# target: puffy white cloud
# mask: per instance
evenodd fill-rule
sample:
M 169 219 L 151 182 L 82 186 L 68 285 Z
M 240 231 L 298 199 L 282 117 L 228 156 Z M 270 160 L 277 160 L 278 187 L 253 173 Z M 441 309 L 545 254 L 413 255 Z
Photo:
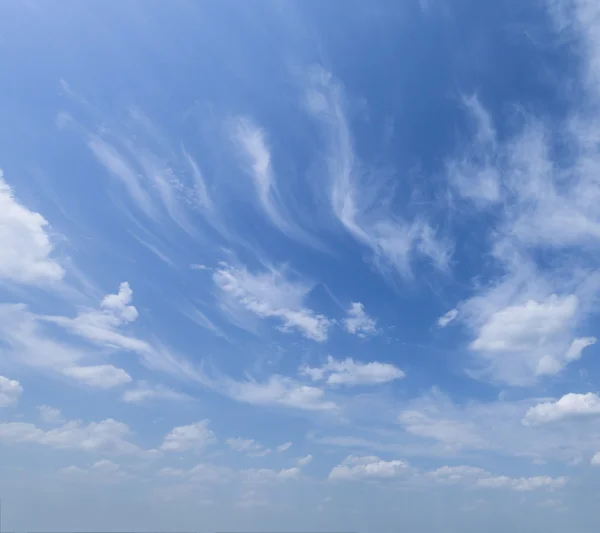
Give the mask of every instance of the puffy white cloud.
M 558 400 L 554 402 L 546 402 L 538 404 L 528 409 L 523 420 L 523 425 L 536 425 L 559 421 L 564 419 L 591 416 L 600 416 L 600 397 L 594 393 L 581 394 L 573 393 L 568 393 Z
M 45 405 L 39 405 L 38 408 L 40 418 L 44 423 L 51 424 L 59 424 L 65 421 L 64 420 L 60 409 L 51 406 Z
M 373 479 L 387 479 L 396 477 L 405 473 L 408 468 L 408 464 L 404 461 L 399 460 L 385 461 L 375 456 L 355 456 L 349 455 L 341 464 L 334 467 L 329 475 L 329 479 L 334 480 L 350 480 Z
M 291 447 L 293 443 L 291 442 L 286 442 L 279 445 L 276 447 L 276 451 L 279 453 L 285 452 L 287 450 Z
M 65 271 L 52 257 L 53 245 L 47 231 L 48 222 L 38 213 L 31 211 L 19 203 L 8 184 L 4 180 L 3 173 L 0 169 L 0 248 L 2 252 L 0 259 L 0 278 L 11 282 L 36 285 L 41 285 L 59 281 L 64 277 Z
M 190 450 L 201 452 L 208 446 L 217 442 L 214 432 L 208 428 L 210 421 L 205 419 L 192 424 L 173 428 L 166 436 L 160 449 L 164 451 L 184 452 Z
M 80 383 L 94 388 L 107 389 L 123 385 L 132 381 L 130 375 L 124 370 L 111 365 L 95 365 L 91 366 L 78 366 L 68 367 L 61 369 L 61 373 L 71 378 Z
M 245 454 L 250 457 L 263 457 L 271 453 L 271 449 L 265 447 L 260 443 L 252 439 L 244 439 L 237 437 L 239 438 L 230 438 L 225 441 L 228 446 L 233 450 Z
M 344 321 L 345 328 L 349 333 L 354 334 L 362 338 L 372 335 L 376 335 L 378 331 L 375 320 L 366 314 L 363 304 L 359 302 L 351 303 L 350 309 L 348 311 L 348 316 Z
M 385 383 L 406 377 L 404 372 L 393 365 L 388 363 L 371 362 L 367 363 L 356 362 L 350 358 L 340 361 L 335 360 L 332 356 L 328 356 L 327 363 L 320 367 L 314 368 L 306 367 L 301 367 L 300 372 L 304 375 L 309 376 L 316 381 L 320 381 L 325 380 L 326 383 L 333 386 L 338 385 L 365 385 Z
M 502 488 L 507 488 L 519 492 L 525 492 L 540 489 L 556 489 L 563 488 L 568 480 L 564 477 L 553 478 L 549 476 L 539 476 L 524 478 L 513 478 L 505 476 L 497 476 L 495 477 L 487 477 L 477 480 L 476 485 L 479 488 L 487 488 L 491 489 Z
M 128 403 L 141 403 L 155 399 L 178 400 L 189 399 L 187 395 L 175 391 L 162 385 L 153 385 L 143 381 L 139 381 L 134 388 L 129 389 L 124 392 L 122 396 L 122 400 Z
M 307 465 L 312 462 L 313 458 L 314 457 L 310 454 L 307 455 L 296 460 L 296 464 L 298 467 L 302 467 Z
M 10 443 L 34 443 L 60 449 L 75 450 L 90 452 L 97 452 L 102 451 L 127 454 L 136 453 L 142 453 L 139 447 L 126 439 L 131 433 L 130 428 L 124 423 L 111 419 L 107 419 L 100 422 L 92 422 L 86 425 L 80 421 L 69 421 L 56 428 L 46 431 L 30 423 L 16 422 L 0 423 L 0 440 Z
M 307 338 L 319 342 L 326 341 L 328 334 L 328 329 L 332 323 L 330 319 L 307 308 L 303 302 L 312 289 L 312 285 L 302 281 L 296 282 L 291 281 L 286 278 L 283 271 L 272 267 L 263 273 L 253 274 L 244 267 L 237 268 L 226 263 L 220 263 L 213 273 L 213 281 L 225 297 L 232 299 L 238 305 L 262 318 L 275 318 L 281 321 L 280 329 L 285 332 L 297 330 Z
M 0 375 L 0 407 L 6 407 L 15 404 L 19 399 L 23 391 L 23 387 L 21 385 L 19 381 L 10 379 Z
M 458 317 L 459 313 L 457 309 L 452 309 L 439 318 L 437 322 L 437 325 L 442 328 L 446 327 Z

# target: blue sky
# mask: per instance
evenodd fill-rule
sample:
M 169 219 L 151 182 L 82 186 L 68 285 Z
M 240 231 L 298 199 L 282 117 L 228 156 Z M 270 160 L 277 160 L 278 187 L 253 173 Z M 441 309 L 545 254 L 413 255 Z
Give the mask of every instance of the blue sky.
M 593 532 L 600 526 L 596 509 L 600 486 L 600 398 L 597 385 L 600 218 L 600 8 L 593 0 L 342 2 L 35 1 L 5 1 L 0 8 L 0 441 L 0 479 L 4 529 L 15 531 L 482 531 Z

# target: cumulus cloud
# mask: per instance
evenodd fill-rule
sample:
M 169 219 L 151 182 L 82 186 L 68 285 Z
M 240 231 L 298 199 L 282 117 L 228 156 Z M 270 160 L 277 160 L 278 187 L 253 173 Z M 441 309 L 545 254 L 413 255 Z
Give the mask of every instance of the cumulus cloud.
M 77 366 L 67 367 L 61 370 L 61 373 L 80 383 L 94 388 L 107 389 L 127 384 L 132 381 L 131 376 L 124 370 L 111 365 L 93 365 L 91 366 Z
M 192 424 L 173 428 L 166 436 L 163 443 L 160 448 L 163 451 L 183 452 L 188 451 L 202 452 L 207 447 L 217 442 L 214 432 L 208 426 L 211 421 L 205 419 Z
M 130 428 L 124 423 L 111 419 L 107 419 L 100 422 L 93 422 L 86 424 L 80 421 L 69 421 L 56 428 L 46 431 L 30 423 L 20 422 L 14 422 L 0 423 L 0 441 L 15 444 L 33 443 L 48 446 L 59 449 L 76 450 L 91 452 L 98 452 L 102 451 L 126 454 L 138 454 L 143 452 L 138 446 L 127 440 L 131 433 Z
M 341 464 L 334 467 L 329 475 L 329 480 L 350 480 L 373 479 L 388 479 L 396 477 L 405 473 L 408 468 L 408 464 L 400 460 L 385 461 L 375 456 L 357 456 L 349 455 Z
M 215 284 L 225 296 L 232 298 L 241 306 L 262 318 L 277 318 L 281 323 L 280 329 L 285 332 L 298 331 L 307 338 L 321 343 L 326 340 L 331 323 L 330 319 L 307 308 L 304 302 L 314 286 L 304 281 L 293 282 L 287 279 L 283 270 L 272 267 L 261 273 L 253 274 L 244 267 L 235 267 L 225 263 L 220 263 L 213 273 L 213 280 Z
M 366 314 L 363 304 L 359 302 L 351 303 L 350 309 L 348 311 L 348 316 L 344 321 L 345 328 L 350 333 L 358 336 L 364 338 L 378 333 L 375 320 Z
M 59 424 L 65 421 L 64 420 L 60 409 L 51 406 L 45 405 L 39 405 L 38 408 L 40 418 L 44 423 L 51 424 Z
M 296 460 L 296 465 L 299 467 L 303 467 L 311 463 L 314 457 L 310 454 L 307 455 Z
M 600 416 L 600 397 L 594 393 L 581 394 L 569 393 L 558 400 L 554 402 L 546 402 L 538 404 L 528 409 L 523 420 L 523 425 L 537 425 L 560 421 L 565 419 L 595 416 Z
M 17 201 L 12 190 L 5 180 L 2 170 L 0 170 L 0 247 L 2 251 L 0 259 L 0 280 L 31 285 L 42 285 L 59 281 L 64 277 L 65 271 L 52 256 L 54 247 L 47 231 L 48 223 L 44 217 L 38 213 L 31 211 Z
M 243 481 L 250 484 L 262 484 L 296 479 L 301 475 L 301 470 L 295 466 L 291 468 L 278 470 L 264 468 L 258 469 L 245 469 L 240 472 Z
M 21 385 L 19 381 L 10 379 L 0 375 L 0 407 L 6 407 L 17 403 L 23 391 L 23 387 Z
M 300 368 L 301 374 L 308 376 L 315 381 L 324 381 L 331 386 L 342 385 L 350 386 L 357 385 L 368 385 L 384 383 L 404 378 L 405 376 L 404 372 L 393 365 L 386 363 L 372 362 L 366 363 L 356 362 L 350 358 L 340 361 L 335 360 L 333 357 L 329 356 L 327 362 L 321 367 L 313 368 L 305 366 Z
M 236 438 L 230 438 L 225 441 L 228 446 L 234 451 L 242 453 L 250 457 L 263 457 L 271 453 L 271 449 L 265 447 L 260 443 L 252 439 L 243 439 L 238 437 Z

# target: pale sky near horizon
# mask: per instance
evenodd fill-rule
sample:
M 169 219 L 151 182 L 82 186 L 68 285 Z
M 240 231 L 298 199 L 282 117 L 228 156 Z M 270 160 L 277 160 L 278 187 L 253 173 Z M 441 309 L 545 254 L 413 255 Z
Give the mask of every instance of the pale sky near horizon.
M 592 0 L 314 1 L 6 0 L 0 4 L 0 485 L 3 531 L 211 531 L 503 532 L 592 533 L 600 529 L 600 413 L 598 343 L 600 273 L 600 3 Z

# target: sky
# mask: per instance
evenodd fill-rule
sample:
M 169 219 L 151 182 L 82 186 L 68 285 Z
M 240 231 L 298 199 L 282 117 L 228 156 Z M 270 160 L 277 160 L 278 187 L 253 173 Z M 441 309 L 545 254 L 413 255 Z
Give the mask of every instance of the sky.
M 594 533 L 600 526 L 600 367 L 597 335 L 600 317 L 600 6 L 595 0 L 423 0 L 348 2 L 132 0 L 8 0 L 0 4 L 0 487 L 3 531 L 472 532 Z

